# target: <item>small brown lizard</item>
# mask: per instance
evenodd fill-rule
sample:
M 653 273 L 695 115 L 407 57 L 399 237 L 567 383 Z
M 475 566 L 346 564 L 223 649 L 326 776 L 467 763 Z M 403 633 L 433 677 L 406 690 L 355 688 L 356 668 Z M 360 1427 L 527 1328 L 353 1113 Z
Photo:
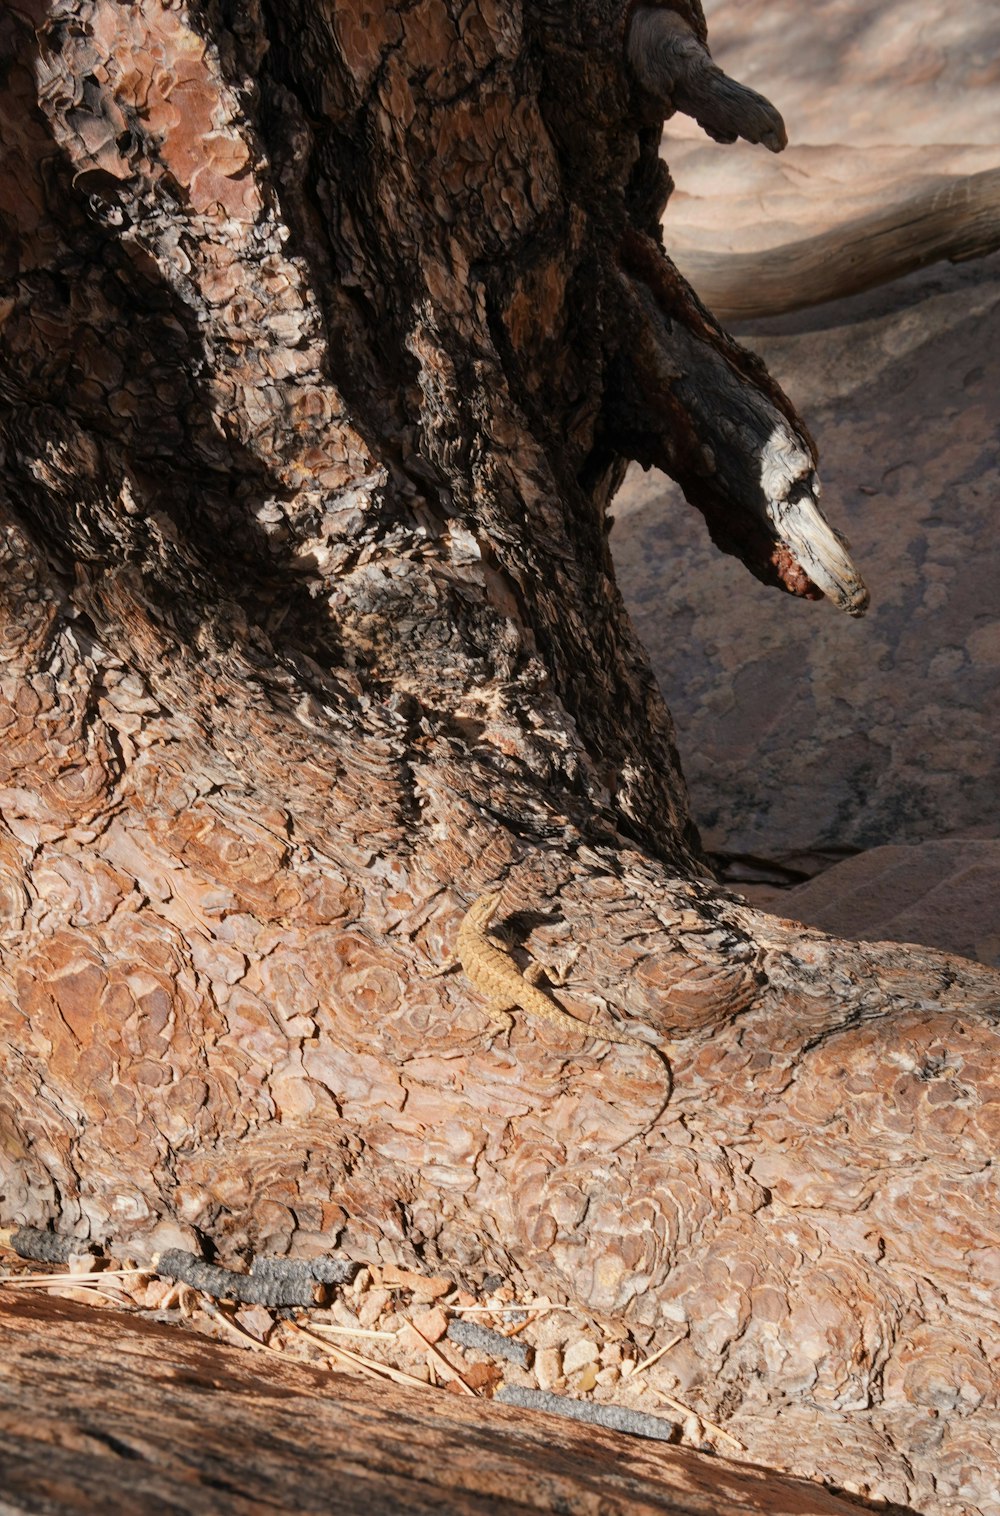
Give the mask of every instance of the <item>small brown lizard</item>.
M 606 1027 L 586 1023 L 560 1009 L 536 987 L 534 980 L 544 972 L 540 964 L 532 963 L 523 975 L 508 954 L 498 947 L 489 935 L 490 923 L 500 903 L 503 890 L 491 890 L 477 899 L 462 920 L 457 939 L 457 956 L 467 977 L 488 999 L 491 1018 L 507 1031 L 512 1023 L 511 1010 L 516 1006 L 528 1015 L 573 1032 L 578 1036 L 595 1038 L 613 1043 L 635 1046 L 662 1056 L 662 1049 L 656 1044 Z

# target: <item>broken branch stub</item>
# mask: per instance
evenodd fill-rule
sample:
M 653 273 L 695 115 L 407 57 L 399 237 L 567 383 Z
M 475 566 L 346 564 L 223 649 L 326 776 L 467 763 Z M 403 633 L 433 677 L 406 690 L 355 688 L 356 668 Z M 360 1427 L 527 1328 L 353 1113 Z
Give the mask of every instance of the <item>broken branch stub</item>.
M 706 46 L 682 17 L 667 9 L 644 6 L 634 11 L 626 43 L 629 65 L 641 86 L 658 104 L 664 117 L 679 111 L 693 118 L 712 139 L 729 144 L 741 138 L 779 153 L 788 143 L 782 116 L 764 96 L 728 77 L 714 62 Z
M 617 352 L 617 382 L 611 388 L 605 412 L 613 445 L 630 457 L 668 473 L 705 517 L 715 545 L 740 558 L 757 578 L 806 599 L 828 598 L 853 617 L 865 614 L 869 593 L 849 556 L 845 539 L 828 524 L 820 510 L 815 449 L 789 402 L 759 363 L 724 333 L 653 239 L 635 229 L 622 240 L 618 297 L 627 341 Z M 780 152 L 788 142 L 781 116 L 764 97 L 728 78 L 712 60 L 704 39 L 685 18 L 669 7 L 640 6 L 633 14 L 626 40 L 627 61 L 659 118 L 680 110 L 692 116 L 715 140 L 733 142 L 738 136 Z
M 758 579 L 806 599 L 828 598 L 853 617 L 864 615 L 870 594 L 850 557 L 845 540 L 826 521 L 817 503 L 821 492 L 814 447 L 779 388 L 771 382 L 748 382 L 752 358 L 734 343 L 726 341 L 699 307 L 669 261 L 648 239 L 633 237 L 623 244 L 619 289 L 621 329 L 628 334 L 608 396 L 607 417 L 615 445 L 646 467 L 657 466 L 679 484 L 689 502 L 703 514 L 715 545 L 741 560 Z

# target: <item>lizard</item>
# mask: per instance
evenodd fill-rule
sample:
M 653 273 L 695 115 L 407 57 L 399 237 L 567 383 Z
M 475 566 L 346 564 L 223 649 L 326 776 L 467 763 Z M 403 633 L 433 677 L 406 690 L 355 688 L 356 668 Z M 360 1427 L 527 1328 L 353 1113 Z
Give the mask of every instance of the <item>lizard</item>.
M 497 945 L 489 934 L 490 924 L 499 906 L 503 891 L 496 888 L 483 894 L 470 907 L 460 925 L 457 941 L 457 957 L 466 976 L 488 999 L 491 1018 L 507 1031 L 512 1023 L 511 1009 L 517 1007 L 530 1016 L 576 1034 L 618 1044 L 636 1046 L 662 1057 L 665 1050 L 655 1043 L 604 1026 L 585 1023 L 556 1006 L 537 986 L 535 980 L 545 971 L 540 964 L 532 963 L 523 975 L 510 956 Z

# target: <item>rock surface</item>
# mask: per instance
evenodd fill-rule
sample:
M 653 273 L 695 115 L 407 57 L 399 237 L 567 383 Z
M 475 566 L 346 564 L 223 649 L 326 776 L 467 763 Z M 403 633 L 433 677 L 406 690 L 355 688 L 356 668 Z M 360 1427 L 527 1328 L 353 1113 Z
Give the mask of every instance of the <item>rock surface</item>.
M 995 404 L 1000 388 L 1000 255 L 962 266 L 940 265 L 868 294 L 742 329 L 802 411 L 820 443 L 826 506 L 872 590 L 872 609 L 861 623 L 766 590 L 711 546 L 700 522 L 667 478 L 633 470 L 615 502 L 614 550 L 623 589 L 674 716 L 697 819 L 710 850 L 775 858 L 812 849 L 853 851 L 997 835 L 1000 622 L 1000 552 L 993 523 L 1000 467 Z M 668 247 L 764 248 L 823 229 L 932 172 L 973 172 L 1000 161 L 994 121 L 1000 11 L 978 2 L 953 19 L 937 1 L 883 5 L 874 19 L 859 0 L 832 0 L 808 9 L 759 3 L 736 6 L 707 4 L 717 60 L 739 78 L 772 94 L 788 119 L 791 146 L 778 158 L 738 146 L 721 152 L 672 119 L 663 151 L 680 186 L 666 213 Z M 897 896 L 907 870 L 886 870 L 884 857 L 841 865 L 837 883 L 776 892 L 774 909 L 841 933 L 909 938 L 996 961 L 997 897 L 957 843 L 913 861 L 913 897 L 903 906 Z M 922 907 L 924 867 L 956 870 L 952 892 L 966 902 L 950 927 L 939 897 Z M 845 886 L 861 888 L 868 917 L 844 904 Z
M 839 935 L 872 941 L 918 942 L 1000 967 L 1000 930 L 995 903 L 1000 896 L 1000 840 L 951 839 L 917 845 L 891 845 L 872 849 L 831 868 L 806 883 L 790 890 L 764 885 L 739 885 L 739 890 L 755 904 L 777 915 L 797 919 Z
M 794 0 L 705 0 L 714 58 L 727 72 L 771 98 L 784 115 L 790 144 L 777 156 L 738 142 L 720 152 L 687 117 L 676 116 L 667 123 L 663 150 L 678 186 L 667 210 L 668 241 L 673 253 L 686 245 L 726 249 L 776 246 L 854 215 L 888 196 L 901 195 L 907 182 L 932 174 L 974 173 L 1000 164 L 996 101 L 1000 77 L 1000 10 L 989 0 L 970 0 L 958 10 L 944 0 L 883 0 L 874 8 L 860 0 L 820 0 L 806 7 Z

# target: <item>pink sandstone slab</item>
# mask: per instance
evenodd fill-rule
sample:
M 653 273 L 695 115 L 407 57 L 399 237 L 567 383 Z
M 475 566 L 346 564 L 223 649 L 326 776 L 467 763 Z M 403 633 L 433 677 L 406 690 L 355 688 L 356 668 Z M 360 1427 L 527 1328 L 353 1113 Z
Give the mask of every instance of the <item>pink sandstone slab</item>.
M 994 848 L 1000 832 L 1000 539 L 995 522 L 1000 483 L 1000 255 L 961 266 L 940 265 L 865 295 L 743 329 L 740 339 L 763 355 L 818 437 L 828 516 L 847 536 L 872 593 L 872 609 L 860 623 L 765 588 L 711 546 L 701 520 L 664 476 L 633 470 L 614 504 L 613 548 L 622 586 L 675 718 L 695 814 L 710 850 L 763 856 L 878 849 L 871 864 L 855 860 L 781 898 L 772 908 L 848 934 L 900 936 L 994 960 L 1000 920 L 993 851 L 972 858 L 970 838 Z M 784 155 L 710 143 L 683 117 L 668 121 L 663 150 L 679 185 L 664 219 L 667 247 L 765 248 L 830 227 L 905 190 L 926 173 L 971 172 L 1000 163 L 1000 6 L 989 0 L 955 6 L 940 0 L 821 0 L 805 8 L 796 0 L 710 0 L 706 5 L 714 54 L 730 73 L 768 94 L 786 114 L 792 144 Z M 954 883 L 936 894 L 921 883 L 929 857 Z M 906 850 L 922 844 L 955 851 L 916 855 Z M 915 893 L 907 905 L 898 894 L 908 879 Z

